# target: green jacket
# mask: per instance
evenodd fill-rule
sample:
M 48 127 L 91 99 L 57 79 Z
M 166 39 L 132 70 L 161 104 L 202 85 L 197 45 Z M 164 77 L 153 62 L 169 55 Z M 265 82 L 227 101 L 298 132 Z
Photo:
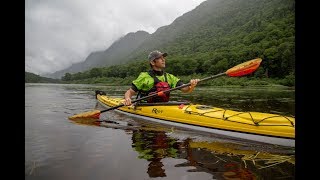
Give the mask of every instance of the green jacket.
M 133 88 L 133 90 L 138 91 L 145 91 L 143 92 L 149 91 L 153 86 L 154 88 L 154 78 L 151 76 L 150 76 L 148 72 L 141 72 L 139 76 L 132 82 Z M 169 84 L 170 88 L 174 88 L 177 86 L 178 82 L 181 83 L 180 79 L 173 75 L 169 73 L 165 73 L 167 77 L 167 83 Z M 158 76 L 156 75 L 157 78 L 161 81 L 165 81 L 165 79 L 164 75 Z

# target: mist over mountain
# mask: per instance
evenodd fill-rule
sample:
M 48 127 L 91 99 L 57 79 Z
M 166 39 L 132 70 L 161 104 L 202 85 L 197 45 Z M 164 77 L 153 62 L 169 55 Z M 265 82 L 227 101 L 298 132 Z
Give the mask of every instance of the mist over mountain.
M 59 71 L 56 72 L 52 74 L 48 74 L 44 75 L 52 78 L 60 78 L 66 73 L 74 73 L 83 71 L 88 70 L 95 67 L 107 66 L 109 65 L 118 64 L 124 61 L 126 57 L 130 55 L 142 42 L 150 36 L 151 35 L 147 32 L 143 31 L 138 31 L 134 33 L 129 33 L 123 37 L 122 37 L 113 43 L 109 48 L 104 51 L 99 51 L 90 53 L 84 62 L 77 63 L 63 70 Z
M 60 78 L 66 73 L 74 73 L 88 70 L 94 67 L 101 67 L 122 64 L 135 61 L 146 60 L 149 52 L 155 49 L 167 52 L 173 60 L 180 63 L 182 58 L 187 58 L 192 59 L 199 62 L 193 64 L 204 67 L 198 67 L 197 73 L 201 73 L 202 69 L 208 71 L 208 67 L 212 66 L 211 70 L 226 63 L 230 65 L 234 65 L 247 58 L 277 54 L 278 59 L 286 59 L 286 72 L 283 71 L 283 75 L 294 69 L 294 57 L 291 51 L 294 50 L 294 9 L 295 4 L 293 0 L 207 0 L 202 3 L 193 10 L 186 13 L 174 20 L 170 25 L 160 27 L 152 34 L 143 31 L 139 31 L 135 33 L 129 33 L 115 42 L 108 48 L 105 51 L 93 52 L 89 54 L 85 61 L 80 63 L 75 64 L 63 70 L 47 75 L 53 78 Z M 270 64 L 268 68 L 273 69 L 275 73 L 281 75 L 281 63 L 270 59 Z M 281 51 L 286 51 L 285 55 L 280 55 Z M 226 54 L 222 58 L 221 54 Z M 217 67 L 213 66 L 217 63 Z

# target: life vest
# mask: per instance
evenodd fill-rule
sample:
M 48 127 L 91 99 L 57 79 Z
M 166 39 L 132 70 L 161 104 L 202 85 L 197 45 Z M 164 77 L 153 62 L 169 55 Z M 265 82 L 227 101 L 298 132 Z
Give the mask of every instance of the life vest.
M 160 81 L 155 75 L 152 70 L 147 72 L 152 78 L 153 76 L 154 81 L 154 85 L 149 91 L 145 92 L 139 92 L 140 96 L 141 97 L 146 96 L 157 93 L 157 92 L 164 91 L 170 89 L 170 86 L 167 81 L 167 77 L 165 71 L 164 74 L 165 81 Z M 162 102 L 169 102 L 170 92 L 165 92 L 167 93 L 163 93 L 160 95 L 155 96 L 147 99 L 148 104 L 149 103 Z

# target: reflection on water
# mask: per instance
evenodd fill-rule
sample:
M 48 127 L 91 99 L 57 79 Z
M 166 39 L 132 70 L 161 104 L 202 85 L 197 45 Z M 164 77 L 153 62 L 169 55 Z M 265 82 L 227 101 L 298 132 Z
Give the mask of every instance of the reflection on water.
M 25 111 L 25 178 L 34 180 L 39 179 L 59 179 L 63 180 L 72 179 L 149 179 L 153 178 L 176 179 L 295 179 L 295 150 L 291 148 L 285 149 L 275 146 L 265 146 L 253 143 L 227 139 L 217 136 L 179 129 L 171 129 L 171 127 L 148 122 L 111 111 L 101 114 L 100 118 L 103 122 L 88 119 L 75 122 L 68 120 L 69 116 L 83 112 L 101 108 L 96 101 L 94 95 L 94 90 L 102 90 L 113 96 L 123 97 L 123 93 L 129 87 L 125 86 L 68 85 L 32 84 L 26 84 Z M 284 114 L 294 115 L 294 90 L 290 89 L 242 88 L 226 88 L 204 87 L 199 86 L 192 94 L 183 94 L 177 91 L 171 93 L 172 100 L 185 100 L 206 105 L 231 109 L 270 112 L 277 112 Z
M 75 124 L 89 126 L 100 126 L 101 123 L 102 122 L 96 119 L 84 118 L 77 118 L 76 120 L 73 120 L 69 121 Z
M 245 150 L 241 150 L 233 149 L 234 144 L 224 144 L 215 142 L 211 143 L 207 142 L 195 142 L 190 138 L 180 141 L 169 136 L 167 136 L 165 132 L 161 131 L 139 130 L 134 130 L 132 136 L 133 143 L 132 147 L 139 152 L 139 157 L 149 161 L 148 171 L 147 171 L 150 177 L 162 177 L 166 176 L 165 170 L 161 161 L 162 159 L 170 157 L 172 158 L 187 159 L 188 161 L 184 163 L 175 165 L 177 167 L 193 166 L 196 168 L 188 171 L 191 172 L 204 172 L 212 174 L 213 178 L 222 179 L 232 178 L 247 179 L 255 179 L 259 178 L 264 179 L 270 179 L 268 172 L 272 171 L 273 173 L 272 178 L 288 178 L 292 179 L 294 176 L 294 157 L 287 155 L 276 155 L 263 152 L 257 152 Z
M 277 153 L 271 151 L 265 148 L 250 147 L 250 144 L 239 144 L 232 142 L 220 142 L 209 138 L 202 140 L 204 137 L 198 138 L 187 132 L 180 130 L 173 130 L 160 125 L 157 127 L 151 124 L 134 124 L 125 125 L 112 121 L 109 121 L 100 123 L 100 126 L 117 129 L 123 129 L 127 134 L 131 134 L 132 143 L 132 147 L 138 154 L 138 158 L 148 160 L 148 166 L 146 171 L 150 178 L 161 177 L 166 177 L 166 169 L 163 163 L 164 159 L 170 158 L 183 159 L 187 161 L 175 165 L 175 167 L 194 167 L 186 171 L 191 172 L 203 172 L 211 174 L 213 179 L 290 179 L 295 179 L 294 171 L 295 163 L 294 149 L 278 149 Z M 82 121 L 81 123 L 89 122 L 90 126 L 95 120 L 90 121 Z
M 132 142 L 133 140 L 132 146 L 139 154 L 138 158 L 141 158 L 145 159 L 150 162 L 148 166 L 148 168 L 147 173 L 148 173 L 150 177 L 164 177 L 166 176 L 165 171 L 166 170 L 162 168 L 163 166 L 161 159 L 162 159 L 166 157 L 177 157 L 177 152 L 179 148 L 176 148 L 177 144 L 174 140 L 167 137 L 164 132 L 154 132 L 150 131 L 147 133 L 144 131 L 135 130 L 137 131 L 133 131 L 132 138 Z

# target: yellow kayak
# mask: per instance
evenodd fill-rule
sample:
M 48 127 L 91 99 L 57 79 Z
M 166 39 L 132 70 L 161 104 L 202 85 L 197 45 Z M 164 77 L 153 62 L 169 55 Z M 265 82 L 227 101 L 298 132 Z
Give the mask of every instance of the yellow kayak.
M 295 118 L 281 115 L 257 112 L 242 112 L 204 105 L 180 102 L 169 102 L 167 103 L 141 103 L 130 106 L 123 106 L 116 109 L 117 112 L 120 112 L 130 116 L 136 117 L 155 122 L 167 124 L 168 125 L 191 129 L 218 134 L 226 136 L 239 138 L 277 145 L 295 147 Z M 101 94 L 96 94 L 96 98 L 101 105 L 107 108 L 116 106 L 122 103 L 123 98 L 112 97 Z

